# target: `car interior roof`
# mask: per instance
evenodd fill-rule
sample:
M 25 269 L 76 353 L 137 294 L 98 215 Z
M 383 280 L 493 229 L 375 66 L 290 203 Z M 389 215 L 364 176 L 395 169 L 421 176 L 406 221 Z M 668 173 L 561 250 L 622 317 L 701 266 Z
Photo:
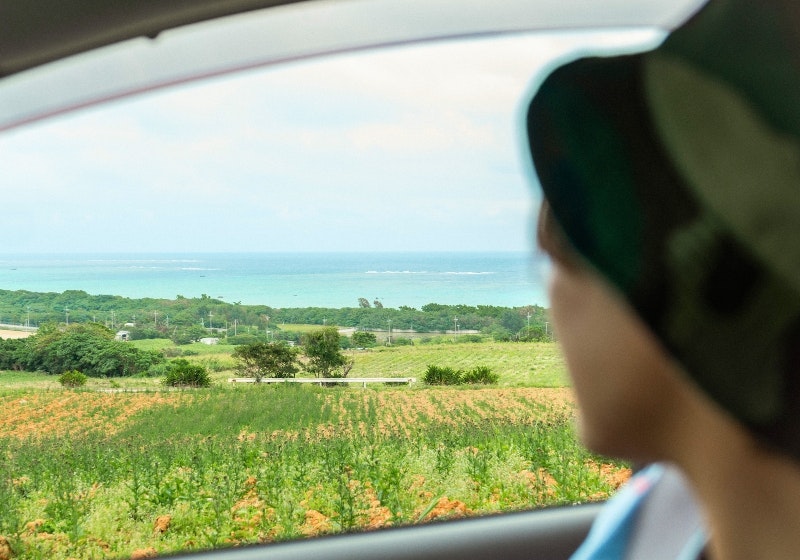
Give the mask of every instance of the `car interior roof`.
M 193 23 L 254 10 L 301 2 L 309 4 L 312 0 L 174 0 L 167 2 L 160 0 L 28 0 L 19 2 L 3 2 L 0 8 L 0 78 L 78 53 L 137 37 L 156 37 L 165 30 Z M 555 25 L 560 13 L 565 26 L 571 21 L 578 27 L 594 23 L 605 26 L 658 25 L 670 28 L 678 24 L 697 8 L 702 0 L 683 0 L 677 1 L 655 0 L 641 4 L 636 10 L 629 10 L 626 2 L 610 2 L 599 8 L 580 1 L 572 6 L 551 0 L 532 2 L 540 13 L 539 24 L 545 27 Z M 428 4 L 442 4 L 463 12 L 475 11 L 475 1 L 449 2 L 429 0 Z M 497 11 L 507 10 L 511 2 L 490 6 Z M 339 4 L 353 4 L 352 0 L 332 0 Z M 409 10 L 418 7 L 418 3 L 410 2 Z M 374 4 L 374 0 L 360 4 Z
M 63 0 L 28 0 L 21 2 L 3 2 L 0 8 L 0 76 L 7 76 L 51 61 L 106 45 L 141 36 L 153 38 L 166 29 L 252 10 L 309 0 L 169 0 L 75 0 L 67 2 Z
M 250 68 L 344 52 L 425 41 L 551 30 L 670 29 L 684 20 L 705 0 L 649 0 L 631 10 L 627 0 L 608 0 L 602 4 L 586 1 L 565 4 L 559 0 L 506 0 L 500 4 L 476 0 L 206 0 L 171 2 L 117 0 L 30 0 L 0 4 L 0 131 L 83 107 L 155 89 Z M 254 16 L 241 17 L 246 10 L 257 10 Z

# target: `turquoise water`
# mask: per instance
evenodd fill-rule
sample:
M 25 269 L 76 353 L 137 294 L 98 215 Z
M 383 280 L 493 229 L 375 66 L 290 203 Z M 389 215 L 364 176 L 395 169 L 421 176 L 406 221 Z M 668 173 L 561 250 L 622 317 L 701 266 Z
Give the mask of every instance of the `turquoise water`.
M 411 306 L 417 308 L 427 303 L 514 306 L 546 303 L 540 272 L 543 266 L 539 258 L 520 252 L 502 253 L 388 253 L 150 254 L 0 255 L 0 289 L 60 292 L 70 289 L 82 290 L 92 294 L 107 294 L 134 297 L 174 298 L 179 294 L 190 298 L 204 294 L 230 302 L 268 305 L 274 307 L 356 307 L 360 296 L 372 302 L 377 298 L 387 307 Z

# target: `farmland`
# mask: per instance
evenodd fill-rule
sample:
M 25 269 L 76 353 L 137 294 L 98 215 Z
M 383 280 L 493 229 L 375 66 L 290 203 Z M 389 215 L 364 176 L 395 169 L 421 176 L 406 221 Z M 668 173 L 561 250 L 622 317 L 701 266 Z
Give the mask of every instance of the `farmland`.
M 588 453 L 576 443 L 573 431 L 574 405 L 563 375 L 563 364 L 553 344 L 482 344 L 407 347 L 354 352 L 353 376 L 419 376 L 430 362 L 462 368 L 484 363 L 500 374 L 500 386 L 488 388 L 379 387 L 237 386 L 225 383 L 229 358 L 226 347 L 201 348 L 189 359 L 218 366 L 212 389 L 165 391 L 148 379 L 92 380 L 85 390 L 59 390 L 46 375 L 0 372 L 0 516 L 0 533 L 15 558 L 145 557 L 179 550 L 229 546 L 302 537 L 605 498 L 630 472 L 624 467 Z

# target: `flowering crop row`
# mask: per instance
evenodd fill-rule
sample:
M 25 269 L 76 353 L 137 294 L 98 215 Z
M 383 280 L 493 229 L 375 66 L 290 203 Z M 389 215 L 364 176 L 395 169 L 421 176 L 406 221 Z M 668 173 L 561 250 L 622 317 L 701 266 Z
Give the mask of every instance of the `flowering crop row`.
M 572 400 L 563 389 L 367 389 L 296 387 L 250 387 L 186 392 L 96 394 L 88 392 L 18 392 L 0 397 L 0 536 L 12 558 L 89 558 L 111 556 L 143 557 L 172 551 L 274 541 L 356 529 L 369 529 L 460 516 L 604 498 L 628 475 L 626 469 L 591 455 L 576 444 L 572 430 Z

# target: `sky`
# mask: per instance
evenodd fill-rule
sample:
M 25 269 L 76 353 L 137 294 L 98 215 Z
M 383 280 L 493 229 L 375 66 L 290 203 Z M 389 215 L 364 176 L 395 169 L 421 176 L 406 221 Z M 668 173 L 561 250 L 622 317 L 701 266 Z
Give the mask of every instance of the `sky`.
M 330 57 L 259 70 L 107 104 L 0 134 L 0 182 L 4 243 L 0 253 L 127 252 L 436 251 L 526 251 L 532 247 L 533 215 L 539 197 L 526 155 L 521 127 L 524 104 L 553 59 L 581 49 L 586 42 L 608 44 L 640 38 L 541 35 L 445 42 Z

